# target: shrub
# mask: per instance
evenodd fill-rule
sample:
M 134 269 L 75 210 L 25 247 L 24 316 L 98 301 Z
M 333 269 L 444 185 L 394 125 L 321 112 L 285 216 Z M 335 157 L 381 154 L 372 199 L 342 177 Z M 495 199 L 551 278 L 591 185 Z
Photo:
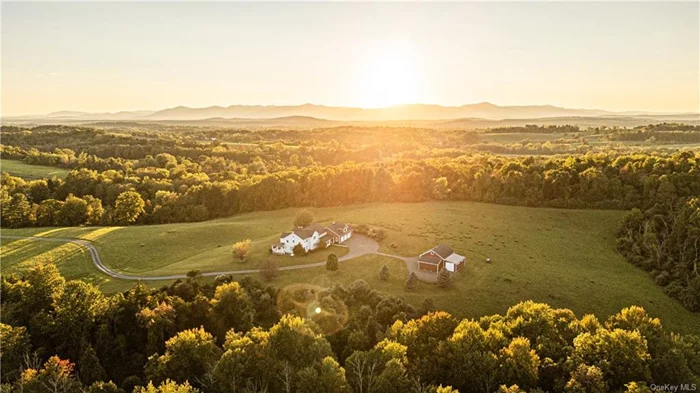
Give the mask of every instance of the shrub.
M 314 217 L 313 213 L 308 210 L 301 210 L 297 215 L 294 220 L 293 224 L 295 227 L 299 226 L 304 227 L 309 225 L 314 222 Z
M 196 278 L 202 275 L 200 270 L 190 270 L 192 271 L 188 271 L 186 275 L 189 278 Z
M 405 283 L 405 288 L 408 290 L 413 290 L 417 287 L 418 281 L 417 277 L 414 272 L 411 272 L 408 276 Z
M 233 276 L 230 274 L 222 274 L 224 275 L 219 275 L 215 277 L 215 281 L 216 285 L 217 286 L 224 283 L 228 283 L 232 281 L 233 281 Z
M 261 278 L 265 281 L 273 281 L 278 277 L 279 271 L 277 264 L 273 261 L 268 260 L 263 265 L 260 270 L 260 274 Z
M 296 256 L 302 256 L 306 255 L 306 251 L 302 245 L 300 244 L 298 244 L 294 246 L 293 251 L 293 255 Z
M 386 264 L 382 264 L 384 265 L 380 268 L 379 275 L 380 280 L 385 281 L 387 281 L 388 280 L 390 276 L 390 272 L 388 267 Z
M 385 234 L 383 230 L 380 228 L 371 228 L 367 234 L 369 237 L 377 241 L 381 241 L 385 238 Z
M 447 288 L 451 286 L 452 280 L 451 274 L 445 269 L 441 269 L 438 275 L 437 281 L 437 285 L 442 288 Z
M 252 241 L 250 239 L 247 239 L 234 243 L 232 247 L 233 256 L 235 260 L 242 261 L 246 258 L 249 252 Z
M 338 258 L 334 253 L 332 253 L 328 255 L 326 263 L 326 269 L 330 271 L 335 271 L 339 269 L 339 265 Z

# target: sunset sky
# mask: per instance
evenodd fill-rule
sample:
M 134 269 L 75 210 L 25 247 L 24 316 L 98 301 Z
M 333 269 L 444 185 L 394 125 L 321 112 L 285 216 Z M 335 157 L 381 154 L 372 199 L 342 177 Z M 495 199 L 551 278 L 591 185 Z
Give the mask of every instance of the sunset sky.
M 673 112 L 698 112 L 699 102 L 699 2 L 671 3 L 418 3 L 88 3 L 2 3 L 2 115 L 41 114 L 60 110 L 111 111 L 166 108 L 181 105 L 199 107 L 214 105 L 251 104 L 281 105 L 310 103 L 340 106 L 374 107 L 405 103 L 457 105 L 486 101 L 501 105 L 549 104 L 568 107 Z

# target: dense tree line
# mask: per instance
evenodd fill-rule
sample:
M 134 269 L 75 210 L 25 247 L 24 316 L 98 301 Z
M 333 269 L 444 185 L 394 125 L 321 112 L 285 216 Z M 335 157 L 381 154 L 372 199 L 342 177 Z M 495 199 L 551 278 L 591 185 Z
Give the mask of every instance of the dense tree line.
M 498 127 L 489 129 L 488 132 L 499 133 L 561 133 L 565 134 L 568 133 L 577 134 L 581 132 L 581 128 L 575 125 L 548 125 L 544 126 L 538 125 L 526 125 L 524 126 Z
M 662 286 L 667 294 L 677 299 L 688 309 L 696 312 L 700 311 L 700 197 L 681 199 L 674 203 L 671 197 L 667 203 L 660 203 L 646 210 L 634 209 L 626 217 L 618 237 L 618 246 L 622 253 L 633 263 L 650 272 L 658 284 Z
M 512 306 L 505 314 L 460 320 L 447 313 L 433 310 L 429 300 L 419 308 L 372 289 L 362 279 L 344 287 L 321 288 L 303 285 L 277 290 L 250 279 L 235 282 L 220 276 L 214 285 L 201 284 L 195 276 L 155 291 L 138 284 L 126 292 L 106 297 L 90 283 L 64 280 L 53 265 L 36 265 L 19 276 L 2 277 L 2 392 L 146 392 L 150 393 L 237 392 L 485 392 L 645 392 L 649 383 L 700 383 L 700 337 L 673 335 L 640 307 L 630 307 L 602 322 L 591 314 L 578 318 L 571 311 L 529 301 Z
M 364 163 L 347 163 L 335 166 L 290 167 L 270 173 L 232 172 L 221 169 L 231 180 L 214 180 L 197 163 L 165 153 L 139 160 L 136 166 L 123 170 L 72 170 L 64 180 L 56 179 L 27 181 L 4 174 L 0 194 L 3 204 L 2 219 L 5 226 L 88 224 L 93 223 L 158 223 L 202 220 L 256 210 L 271 210 L 295 206 L 331 206 L 378 201 L 469 200 L 508 204 L 577 208 L 647 208 L 653 205 L 700 194 L 700 154 L 685 152 L 668 156 L 644 154 L 591 154 L 563 157 L 503 157 L 487 155 L 466 155 L 461 157 Z M 93 212 L 104 208 L 103 220 L 80 213 L 81 220 L 68 219 L 60 210 L 71 210 L 76 204 L 94 206 Z M 134 210 L 127 215 L 134 219 L 123 220 L 118 202 L 127 194 L 131 203 L 121 205 Z M 81 212 L 91 209 L 80 207 Z
M 695 143 L 700 142 L 700 126 L 694 125 L 671 123 L 662 123 L 660 124 L 652 124 L 644 126 L 635 127 L 631 129 L 617 129 L 607 130 L 607 138 L 612 141 L 644 141 L 650 144 L 659 143 Z

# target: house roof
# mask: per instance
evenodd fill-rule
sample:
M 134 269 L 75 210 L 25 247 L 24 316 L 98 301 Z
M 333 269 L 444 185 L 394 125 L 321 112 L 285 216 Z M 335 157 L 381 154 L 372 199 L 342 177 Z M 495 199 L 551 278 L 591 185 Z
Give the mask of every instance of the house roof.
M 324 242 L 332 238 L 333 236 L 329 234 L 326 234 L 324 235 L 320 238 L 321 243 L 322 242 Z
M 280 236 L 280 238 L 285 238 L 293 233 L 291 232 L 283 232 Z
M 418 260 L 421 262 L 433 264 L 438 265 L 442 260 L 441 258 L 435 255 L 432 255 L 428 253 L 424 253 L 426 254 L 421 255 Z
M 298 236 L 304 239 L 311 237 L 315 232 L 322 234 L 326 232 L 326 228 L 316 222 L 310 225 L 305 227 L 298 227 L 293 229 L 293 232 Z
M 279 242 L 275 244 L 272 244 L 272 247 L 276 248 L 283 247 L 283 244 Z
M 343 235 L 344 234 L 343 230 L 347 227 L 347 230 L 352 230 L 350 226 L 341 222 L 334 222 L 328 226 L 327 229 L 339 237 Z
M 433 248 L 432 251 L 439 255 L 443 260 L 455 252 L 450 247 L 446 245 L 442 244 Z

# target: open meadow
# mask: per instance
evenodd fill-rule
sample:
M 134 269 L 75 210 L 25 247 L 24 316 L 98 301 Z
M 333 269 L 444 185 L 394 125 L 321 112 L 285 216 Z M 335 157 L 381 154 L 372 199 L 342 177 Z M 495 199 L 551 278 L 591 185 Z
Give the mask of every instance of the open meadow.
M 0 162 L 0 170 L 9 174 L 26 179 L 33 179 L 50 178 L 54 176 L 60 178 L 65 178 L 69 171 L 68 169 L 61 168 L 50 166 L 27 164 L 18 160 L 1 159 Z
M 387 237 L 380 243 L 380 251 L 405 256 L 414 256 L 440 243 L 448 244 L 467 258 L 465 269 L 455 277 L 453 288 L 444 289 L 423 282 L 415 291 L 407 292 L 403 286 L 407 271 L 403 260 L 376 255 L 369 255 L 342 262 L 339 272 L 328 272 L 323 267 L 283 272 L 271 284 L 280 287 L 299 282 L 319 285 L 346 284 L 362 278 L 376 289 L 405 297 L 410 302 L 418 306 L 426 296 L 433 298 L 436 306 L 461 317 L 472 317 L 503 312 L 517 302 L 529 299 L 571 309 L 580 315 L 592 312 L 602 318 L 632 304 L 640 305 L 677 332 L 699 332 L 700 316 L 685 309 L 677 302 L 666 296 L 647 273 L 628 263 L 615 249 L 615 233 L 624 214 L 620 211 L 576 210 L 519 207 L 466 202 L 425 202 L 419 203 L 367 204 L 336 208 L 311 209 L 319 222 L 343 221 L 356 225 L 362 224 L 383 229 Z M 270 259 L 283 266 L 323 261 L 330 250 L 342 256 L 348 249 L 336 247 L 303 257 L 273 256 L 266 251 L 282 231 L 288 230 L 298 208 L 237 215 L 229 218 L 197 223 L 123 227 L 37 228 L 3 230 L 4 235 L 25 235 L 85 239 L 93 242 L 106 266 L 115 271 L 146 276 L 186 273 L 191 270 L 209 271 L 253 269 Z M 53 260 L 67 277 L 85 279 L 98 285 L 106 292 L 120 291 L 129 287 L 133 282 L 106 277 L 93 266 L 86 251 L 70 244 L 64 245 L 23 240 L 3 241 L 2 252 L 3 271 L 12 271 L 36 260 Z M 230 244 L 246 238 L 252 239 L 251 254 L 246 262 L 233 262 Z M 376 273 L 384 262 L 390 267 L 391 277 L 387 282 L 379 280 Z M 170 282 L 158 281 L 147 283 L 152 286 L 166 285 Z

